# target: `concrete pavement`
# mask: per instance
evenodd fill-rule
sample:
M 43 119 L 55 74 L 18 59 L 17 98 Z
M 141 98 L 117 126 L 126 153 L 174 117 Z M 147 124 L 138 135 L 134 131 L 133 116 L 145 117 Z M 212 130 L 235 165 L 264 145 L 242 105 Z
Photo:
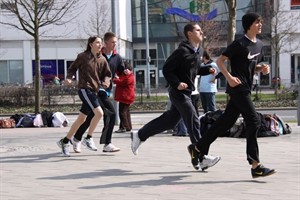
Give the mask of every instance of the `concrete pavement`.
M 134 156 L 130 149 L 130 137 L 128 133 L 113 134 L 113 143 L 122 149 L 117 153 L 102 153 L 103 145 L 98 144 L 101 130 L 103 126 L 101 121 L 93 138 L 97 142 L 98 152 L 92 152 L 82 146 L 82 153 L 78 154 L 72 151 L 70 158 L 62 157 L 55 141 L 66 135 L 69 128 L 28 128 L 0 129 L 0 200 L 25 200 L 40 199 L 47 200 L 70 199 L 74 200 L 79 199 L 130 200 L 177 200 L 182 199 L 236 200 L 261 199 L 284 200 L 299 200 L 300 192 L 300 162 L 299 158 L 300 146 L 300 127 L 292 123 L 293 134 L 268 138 L 259 138 L 261 160 L 265 166 L 275 168 L 277 173 L 269 177 L 252 179 L 249 166 L 246 161 L 245 152 L 245 140 L 233 138 L 219 138 L 212 144 L 210 154 L 219 155 L 223 158 L 216 166 L 209 168 L 207 172 L 195 171 L 191 165 L 189 156 L 186 147 L 190 142 L 188 137 L 174 137 L 169 134 L 163 133 L 153 137 L 141 145 L 138 156 Z M 155 116 L 148 114 L 133 114 L 132 119 L 135 130 L 153 118 Z M 72 115 L 70 121 L 73 121 Z

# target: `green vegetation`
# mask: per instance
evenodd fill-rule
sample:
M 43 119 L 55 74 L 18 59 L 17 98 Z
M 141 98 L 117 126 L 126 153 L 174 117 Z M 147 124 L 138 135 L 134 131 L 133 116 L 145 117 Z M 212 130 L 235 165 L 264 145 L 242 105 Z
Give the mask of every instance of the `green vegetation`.
M 131 107 L 131 111 L 146 111 L 163 110 L 167 110 L 168 95 L 153 95 L 148 98 L 144 95 L 141 99 L 141 96 L 137 95 L 135 103 Z M 290 95 L 286 95 L 276 100 L 276 95 L 272 94 L 262 94 L 264 93 L 258 95 L 259 100 L 253 102 L 257 108 L 268 107 L 297 107 L 297 100 L 294 100 Z M 80 100 L 75 101 L 71 100 L 68 104 L 66 103 L 59 104 L 55 101 L 51 104 L 41 106 L 41 111 L 46 110 L 50 110 L 54 112 L 60 111 L 65 113 L 72 112 L 78 112 L 80 108 Z M 0 105 L 0 115 L 7 114 L 15 114 L 30 113 L 34 113 L 34 105 L 24 105 L 20 106 L 13 104 L 6 104 L 2 102 Z M 217 108 L 223 109 L 225 108 L 227 99 L 227 94 L 216 94 Z M 255 94 L 253 94 L 253 99 L 255 99 Z M 68 97 L 59 97 L 65 99 Z M 199 109 L 201 109 L 201 105 L 199 105 Z
M 140 102 L 138 103 L 145 102 L 167 102 L 168 100 L 168 96 L 166 95 L 153 95 L 148 98 L 147 96 L 143 96 L 137 95 L 136 97 L 136 101 L 134 102 Z M 274 94 L 268 94 L 260 93 L 262 94 L 258 94 L 258 98 L 262 101 L 269 101 L 276 100 L 276 95 Z M 222 102 L 227 100 L 227 94 L 221 93 L 223 94 L 216 94 L 216 101 L 218 102 Z M 256 93 L 252 94 L 253 99 L 255 99 L 255 94 Z

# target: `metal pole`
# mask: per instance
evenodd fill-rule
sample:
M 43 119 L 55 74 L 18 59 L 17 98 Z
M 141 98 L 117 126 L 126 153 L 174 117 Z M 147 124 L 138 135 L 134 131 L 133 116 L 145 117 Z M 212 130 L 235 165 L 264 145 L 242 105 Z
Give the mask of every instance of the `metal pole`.
M 113 31 L 116 35 L 117 33 L 117 25 L 116 8 L 116 3 L 115 1 L 117 0 L 111 0 L 111 9 L 112 25 L 112 33 Z M 118 111 L 119 104 L 118 102 L 114 100 L 115 92 L 115 86 L 113 86 L 112 91 L 113 89 L 111 96 L 112 94 L 113 99 L 110 100 L 112 101 L 116 114 L 115 121 L 115 125 L 118 125 L 120 120 L 119 119 L 119 109 Z
M 117 30 L 116 25 L 116 15 L 115 4 L 115 0 L 111 0 L 111 11 L 112 25 L 112 32 L 116 33 Z
M 298 103 L 297 114 L 298 122 L 298 126 L 300 126 L 300 81 L 298 84 Z
M 145 34 L 146 41 L 146 64 L 147 68 L 146 73 L 146 80 L 147 96 L 149 99 L 150 95 L 150 64 L 149 47 L 149 31 L 148 14 L 148 0 L 145 0 L 145 27 L 146 35 Z

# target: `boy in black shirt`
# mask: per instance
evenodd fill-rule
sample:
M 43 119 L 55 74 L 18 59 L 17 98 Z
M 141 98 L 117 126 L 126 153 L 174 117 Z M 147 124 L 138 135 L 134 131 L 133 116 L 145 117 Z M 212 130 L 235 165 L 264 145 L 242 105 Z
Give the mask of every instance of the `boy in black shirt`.
M 199 159 L 200 163 L 203 158 L 203 156 L 208 154 L 209 148 L 216 138 L 221 135 L 233 126 L 240 114 L 243 116 L 246 126 L 246 132 L 247 148 L 246 146 L 247 159 L 250 165 L 252 165 L 251 173 L 253 178 L 268 176 L 275 173 L 275 170 L 267 168 L 260 164 L 258 144 L 257 141 L 257 133 L 260 126 L 260 122 L 253 104 L 251 97 L 251 91 L 253 80 L 253 76 L 255 72 L 261 72 L 264 74 L 268 74 L 270 69 L 268 65 L 264 64 L 258 64 L 263 60 L 262 49 L 263 45 L 261 41 L 255 37 L 257 34 L 261 33 L 262 23 L 261 16 L 255 13 L 248 13 L 243 16 L 242 23 L 245 33 L 245 35 L 231 43 L 217 60 L 217 64 L 227 81 L 226 93 L 231 97 L 224 112 L 207 132 L 197 143 L 187 146 L 193 160 Z M 231 72 L 227 71 L 225 63 L 226 60 L 229 60 L 231 65 Z

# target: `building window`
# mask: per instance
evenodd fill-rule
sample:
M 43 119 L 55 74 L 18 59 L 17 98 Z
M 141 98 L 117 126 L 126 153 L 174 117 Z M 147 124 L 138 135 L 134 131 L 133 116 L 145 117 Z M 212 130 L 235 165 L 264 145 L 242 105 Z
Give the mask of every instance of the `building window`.
M 13 60 L 9 61 L 0 61 L 0 71 L 1 69 L 0 78 L 0 83 L 11 84 L 23 84 L 24 82 L 24 76 L 23 61 L 19 60 Z
M 60 80 L 64 80 L 65 75 L 64 70 L 65 67 L 64 60 L 41 60 L 40 62 L 41 76 L 44 85 L 51 84 L 52 84 L 53 78 L 56 76 L 58 76 Z M 33 59 L 32 63 L 33 73 L 33 78 L 35 75 L 35 62 Z
M 291 10 L 300 10 L 300 1 L 298 0 L 291 0 Z
M 9 77 L 8 74 L 9 74 L 8 70 L 9 72 L 8 67 L 8 62 L 6 61 L 0 61 L 0 71 L 1 69 L 0 78 L 0 82 L 1 84 L 5 83 L 9 83 Z
M 135 65 L 144 65 L 148 64 L 146 62 L 146 50 L 137 49 L 139 50 L 134 50 L 134 55 Z M 150 61 L 150 65 L 156 65 L 157 56 L 156 53 L 156 49 L 150 49 L 149 51 L 149 55 L 151 59 Z

